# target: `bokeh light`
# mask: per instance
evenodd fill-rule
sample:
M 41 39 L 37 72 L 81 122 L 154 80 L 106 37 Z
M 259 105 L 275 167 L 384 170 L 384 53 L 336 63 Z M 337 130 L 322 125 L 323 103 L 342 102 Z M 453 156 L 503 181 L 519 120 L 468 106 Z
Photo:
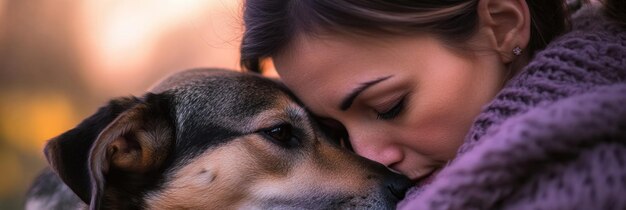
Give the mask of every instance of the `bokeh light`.
M 46 141 L 73 127 L 112 97 L 138 95 L 164 76 L 189 68 L 200 67 L 216 67 L 239 70 L 238 51 L 242 28 L 240 17 L 241 1 L 237 0 L 127 0 L 87 1 L 72 0 L 60 1 L 0 1 L 0 74 L 0 167 L 3 173 L 0 183 L 0 209 L 22 209 L 24 196 L 32 180 L 46 165 L 42 150 Z

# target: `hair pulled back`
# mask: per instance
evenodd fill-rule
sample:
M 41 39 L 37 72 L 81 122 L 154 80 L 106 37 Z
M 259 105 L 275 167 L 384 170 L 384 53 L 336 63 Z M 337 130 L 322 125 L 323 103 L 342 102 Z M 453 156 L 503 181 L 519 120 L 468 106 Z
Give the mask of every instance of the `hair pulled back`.
M 459 44 L 468 39 L 475 33 L 478 25 L 477 7 L 479 0 L 281 0 L 246 0 L 244 8 L 244 23 L 245 29 L 242 41 L 240 62 L 243 68 L 255 72 L 261 72 L 260 59 L 271 57 L 280 52 L 296 36 L 302 33 L 311 35 L 323 31 L 352 34 L 392 34 L 401 35 L 405 34 L 428 33 L 433 34 L 439 38 L 450 42 Z M 536 51 L 542 49 L 554 38 L 566 31 L 568 27 L 568 17 L 565 3 L 560 0 L 526 0 L 529 7 L 531 18 L 531 35 L 528 47 L 524 50 L 532 55 Z

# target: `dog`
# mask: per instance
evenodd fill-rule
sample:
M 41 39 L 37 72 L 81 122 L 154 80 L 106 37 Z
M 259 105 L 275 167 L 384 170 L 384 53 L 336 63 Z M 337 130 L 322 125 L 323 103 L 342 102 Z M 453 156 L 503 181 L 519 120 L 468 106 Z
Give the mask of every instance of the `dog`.
M 328 135 L 289 91 L 279 82 L 255 74 L 216 69 L 194 69 L 172 75 L 141 97 L 123 97 L 112 100 L 74 128 L 49 141 L 43 150 L 50 165 L 34 182 L 27 196 L 25 209 L 393 209 L 411 183 L 406 177 L 390 171 L 385 166 L 361 157 L 339 146 L 336 139 Z

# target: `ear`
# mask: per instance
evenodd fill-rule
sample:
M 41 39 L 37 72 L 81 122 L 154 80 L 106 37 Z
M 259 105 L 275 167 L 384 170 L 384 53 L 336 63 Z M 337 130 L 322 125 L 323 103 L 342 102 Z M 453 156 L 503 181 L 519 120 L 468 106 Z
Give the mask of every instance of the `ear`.
M 121 171 L 125 173 L 142 174 L 159 167 L 167 156 L 173 137 L 173 129 L 169 115 L 169 111 L 164 102 L 159 102 L 157 95 L 148 95 L 145 102 L 135 98 L 122 98 L 113 100 L 106 106 L 101 108 L 93 115 L 85 120 L 75 128 L 49 141 L 45 149 L 46 156 L 52 168 L 60 177 L 85 203 L 89 204 L 90 209 L 98 209 L 107 186 L 106 174 L 112 170 Z
M 511 63 L 514 59 L 513 49 L 516 47 L 526 48 L 529 42 L 531 29 L 530 28 L 531 18 L 526 0 L 480 0 L 477 9 L 480 23 L 481 31 L 486 32 L 492 44 L 499 53 L 503 63 Z

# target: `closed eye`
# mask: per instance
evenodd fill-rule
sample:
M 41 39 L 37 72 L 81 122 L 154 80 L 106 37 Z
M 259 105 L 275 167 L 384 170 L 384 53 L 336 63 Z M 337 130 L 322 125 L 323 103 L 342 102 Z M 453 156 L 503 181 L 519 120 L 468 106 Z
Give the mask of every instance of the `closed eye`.
M 386 111 L 382 112 L 377 112 L 377 119 L 385 120 L 389 120 L 393 119 L 399 115 L 402 111 L 404 108 L 405 104 L 405 100 L 407 97 L 407 95 L 404 95 L 401 99 L 396 102 L 396 104 Z

